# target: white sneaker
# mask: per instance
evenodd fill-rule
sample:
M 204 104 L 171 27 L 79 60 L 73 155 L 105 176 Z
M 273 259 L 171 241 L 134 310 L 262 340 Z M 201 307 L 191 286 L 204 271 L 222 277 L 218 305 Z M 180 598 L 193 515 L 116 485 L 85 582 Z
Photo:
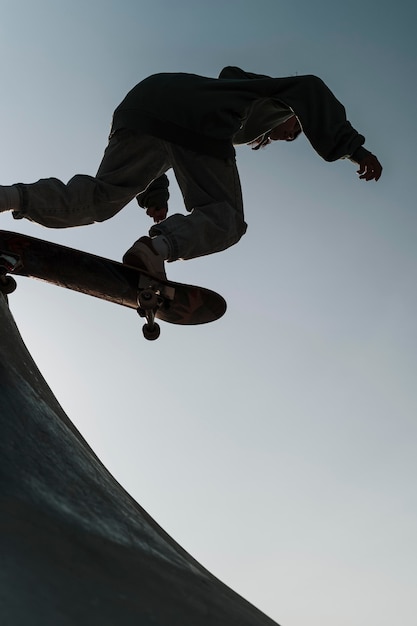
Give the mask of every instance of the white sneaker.
M 135 242 L 131 248 L 123 255 L 123 263 L 142 269 L 158 279 L 166 281 L 167 279 L 164 264 L 164 259 L 153 247 L 151 237 L 143 236 Z

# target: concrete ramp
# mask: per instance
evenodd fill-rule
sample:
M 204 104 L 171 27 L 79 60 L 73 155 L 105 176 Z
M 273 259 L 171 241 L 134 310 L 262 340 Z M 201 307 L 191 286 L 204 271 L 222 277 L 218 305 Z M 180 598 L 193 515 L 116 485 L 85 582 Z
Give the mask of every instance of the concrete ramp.
M 0 622 L 6 626 L 277 626 L 275 623 L 215 578 L 169 537 L 111 476 L 63 411 L 24 345 L 4 297 L 0 294 Z

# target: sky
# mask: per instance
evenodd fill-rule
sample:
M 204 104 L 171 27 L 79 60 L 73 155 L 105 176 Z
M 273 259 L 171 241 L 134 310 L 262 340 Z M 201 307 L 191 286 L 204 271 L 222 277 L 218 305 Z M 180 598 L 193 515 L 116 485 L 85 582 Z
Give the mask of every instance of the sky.
M 106 144 L 113 110 L 131 87 L 150 74 L 169 71 L 190 72 L 215 77 L 226 64 L 277 77 L 307 74 L 320 76 L 345 106 L 349 120 L 366 138 L 365 146 L 378 156 L 385 170 L 379 183 L 359 181 L 354 164 L 346 160 L 326 164 L 303 138 L 255 152 L 244 146 L 236 151 L 249 229 L 239 244 L 220 254 L 167 266 L 170 279 L 206 286 L 224 295 L 229 307 L 223 319 L 202 327 L 163 326 L 160 340 L 146 343 L 134 311 L 21 277 L 9 304 L 27 346 L 63 408 L 115 478 L 180 545 L 216 576 L 283 626 L 364 626 L 414 623 L 416 610 L 417 552 L 416 454 L 417 278 L 415 185 L 417 4 L 409 2 L 277 0 L 87 0 L 3 0 L 0 27 L 1 104 L 1 184 L 29 183 L 51 175 L 66 181 L 76 173 L 95 174 Z M 149 219 L 133 202 L 111 220 L 98 225 L 55 231 L 1 214 L 1 227 L 119 260 L 129 245 L 151 227 Z M 183 212 L 182 200 L 171 174 L 170 212 Z

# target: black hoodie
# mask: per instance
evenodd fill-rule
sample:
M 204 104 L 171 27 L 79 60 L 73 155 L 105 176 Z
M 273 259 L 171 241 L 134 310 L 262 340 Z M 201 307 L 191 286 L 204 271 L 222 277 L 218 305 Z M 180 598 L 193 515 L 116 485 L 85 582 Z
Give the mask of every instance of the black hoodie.
M 334 161 L 347 156 L 359 161 L 366 153 L 362 146 L 365 140 L 346 119 L 345 109 L 321 79 L 312 75 L 276 78 L 246 72 L 236 67 L 225 67 L 217 79 L 182 73 L 166 73 L 153 75 L 138 84 L 130 91 L 114 113 L 112 131 L 123 128 L 141 131 L 205 154 L 225 159 L 234 154 L 233 143 L 245 138 L 252 140 L 285 120 L 293 113 L 297 116 L 304 133 L 317 153 L 327 161 Z

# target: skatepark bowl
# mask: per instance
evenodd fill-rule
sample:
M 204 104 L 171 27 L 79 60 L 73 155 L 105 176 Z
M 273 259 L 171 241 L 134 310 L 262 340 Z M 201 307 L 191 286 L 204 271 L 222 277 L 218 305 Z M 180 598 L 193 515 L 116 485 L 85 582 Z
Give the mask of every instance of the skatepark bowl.
M 274 622 L 217 579 L 180 547 L 113 478 L 66 415 L 29 354 L 11 314 L 5 297 L 0 293 L 0 452 L 1 473 L 0 625 L 10 626 L 278 626 Z

